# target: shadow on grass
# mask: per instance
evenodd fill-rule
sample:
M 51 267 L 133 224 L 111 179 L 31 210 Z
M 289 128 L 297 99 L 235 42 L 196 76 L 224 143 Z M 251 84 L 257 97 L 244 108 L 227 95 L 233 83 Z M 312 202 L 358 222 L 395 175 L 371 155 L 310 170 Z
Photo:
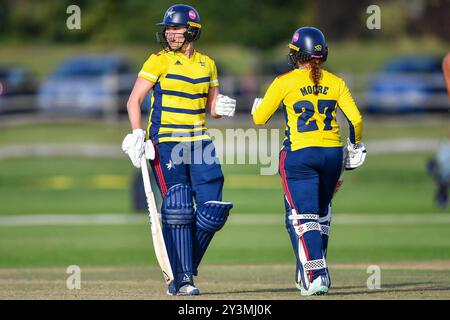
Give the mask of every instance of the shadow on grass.
M 434 286 L 428 282 L 412 282 L 408 283 L 402 283 L 386 284 L 382 285 L 380 289 L 368 289 L 364 286 L 342 286 L 332 287 L 328 296 L 343 296 L 363 294 L 393 293 L 425 291 L 429 290 L 436 291 L 450 291 L 450 287 L 441 287 L 437 285 Z M 236 294 L 266 293 L 300 293 L 295 287 L 292 288 L 278 288 L 266 289 L 244 290 L 233 291 L 215 292 L 205 292 L 201 294 L 204 295 Z M 356 291 L 347 291 L 353 289 L 361 289 Z M 413 288 L 404 288 L 410 286 L 417 286 Z M 346 290 L 341 292 L 334 290 Z
M 419 285 L 417 286 L 424 285 L 428 285 L 431 283 L 427 282 L 410 282 L 408 283 L 386 284 L 382 284 L 380 290 L 386 288 L 394 288 L 408 286 Z M 334 290 L 347 289 L 367 289 L 367 287 L 365 286 L 332 286 L 333 291 Z M 368 291 L 372 291 L 374 290 L 369 290 L 368 288 Z
M 290 293 L 288 292 L 297 293 L 298 291 L 295 287 L 293 288 L 281 288 L 265 289 L 247 290 L 233 291 L 213 292 L 202 292 L 202 295 L 211 295 L 230 294 L 240 294 L 261 293 Z
M 332 296 L 341 296 L 358 295 L 365 294 L 363 295 L 378 294 L 388 294 L 399 293 L 416 292 L 416 293 L 424 291 L 450 291 L 450 287 L 442 287 L 438 285 L 434 285 L 429 283 L 425 283 L 412 283 L 392 284 L 388 284 L 382 285 L 380 289 L 368 289 L 364 287 L 360 286 L 356 287 L 340 287 L 334 288 L 338 290 L 343 289 L 362 289 L 358 291 L 346 291 L 340 292 L 332 291 L 327 295 Z M 411 288 L 405 288 L 403 287 L 416 286 Z

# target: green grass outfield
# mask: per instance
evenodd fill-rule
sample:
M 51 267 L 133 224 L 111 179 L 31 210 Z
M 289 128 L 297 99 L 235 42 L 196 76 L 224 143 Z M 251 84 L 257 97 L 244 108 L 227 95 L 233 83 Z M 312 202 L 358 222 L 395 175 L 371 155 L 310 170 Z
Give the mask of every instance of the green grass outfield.
M 25 158 L 0 160 L 0 215 L 22 214 L 69 213 L 120 213 L 133 212 L 130 187 L 133 174 L 137 173 L 125 157 L 116 159 L 68 158 Z M 437 213 L 442 212 L 433 202 L 435 187 L 432 179 L 426 172 L 426 163 L 431 154 L 370 155 L 362 168 L 345 174 L 344 184 L 335 197 L 334 204 L 336 212 L 351 213 Z M 224 165 L 225 185 L 223 198 L 235 204 L 234 213 L 282 213 L 284 209 L 282 188 L 279 176 L 260 176 L 258 165 Z

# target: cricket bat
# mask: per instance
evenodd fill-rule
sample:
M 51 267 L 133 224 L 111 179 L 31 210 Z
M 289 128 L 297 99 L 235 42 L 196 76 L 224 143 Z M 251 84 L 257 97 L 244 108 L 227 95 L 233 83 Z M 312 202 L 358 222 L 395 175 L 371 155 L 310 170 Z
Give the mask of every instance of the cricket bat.
M 143 154 L 141 161 L 141 168 L 147 202 L 149 214 L 149 219 L 151 227 L 151 231 L 154 248 L 156 257 L 161 268 L 163 273 L 164 278 L 167 284 L 170 284 L 174 279 L 172 270 L 168 256 L 167 251 L 162 232 L 161 224 L 161 220 L 159 214 L 158 214 L 154 196 L 151 186 L 146 157 Z

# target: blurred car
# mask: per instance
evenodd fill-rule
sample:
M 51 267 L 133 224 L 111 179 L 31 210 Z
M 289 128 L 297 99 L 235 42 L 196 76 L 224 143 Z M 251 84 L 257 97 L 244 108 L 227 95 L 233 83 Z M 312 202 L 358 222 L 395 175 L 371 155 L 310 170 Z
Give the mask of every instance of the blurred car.
M 404 57 L 398 57 L 386 64 L 381 73 L 377 74 L 369 85 L 369 87 L 366 98 L 366 111 L 374 113 L 387 112 L 395 112 L 399 113 L 412 112 L 427 112 L 432 111 L 447 112 L 450 105 L 443 76 L 442 65 L 442 57 L 428 56 L 408 56 Z
M 126 103 L 135 81 L 137 72 L 131 66 L 130 62 L 124 56 L 117 54 L 110 55 L 93 55 L 79 56 L 66 59 L 59 65 L 49 79 L 43 83 L 38 92 L 38 107 L 39 111 L 44 112 L 71 114 L 104 114 L 109 113 L 114 114 L 126 112 Z M 143 105 L 149 102 L 147 98 Z
M 4 113 L 8 112 L 8 113 L 28 111 L 33 111 L 35 107 L 36 82 L 34 77 L 31 72 L 23 67 L 17 66 L 0 66 L 0 112 Z

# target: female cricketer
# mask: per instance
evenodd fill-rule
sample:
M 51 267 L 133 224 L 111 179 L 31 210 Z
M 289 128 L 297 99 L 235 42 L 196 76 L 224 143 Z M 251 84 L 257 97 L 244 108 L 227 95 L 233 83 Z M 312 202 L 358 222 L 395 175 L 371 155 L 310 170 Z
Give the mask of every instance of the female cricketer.
M 197 275 L 199 264 L 215 232 L 221 229 L 227 220 L 232 203 L 222 201 L 222 191 L 224 180 L 220 164 L 216 156 L 214 146 L 206 130 L 206 109 L 215 118 L 234 115 L 236 100 L 219 94 L 219 85 L 215 63 L 212 59 L 194 49 L 194 42 L 199 39 L 202 28 L 199 14 L 193 7 L 186 5 L 174 5 L 167 10 L 161 24 L 163 31 L 157 34 L 157 39 L 163 46 L 163 50 L 150 56 L 141 69 L 129 99 L 127 107 L 132 130 L 123 141 L 122 148 L 129 156 L 134 166 L 140 168 L 140 160 L 144 152 L 144 140 L 151 140 L 149 153 L 151 166 L 163 198 L 161 213 L 163 234 L 174 278 L 167 291 L 168 295 L 199 295 L 199 290 L 194 286 L 193 276 Z M 141 125 L 141 104 L 149 90 L 153 90 L 150 114 L 146 137 Z
M 329 206 L 343 166 L 347 169 L 353 169 L 362 164 L 365 158 L 365 148 L 361 142 L 362 132 L 362 118 L 344 81 L 340 78 L 322 68 L 322 63 L 326 61 L 328 50 L 324 36 L 320 30 L 310 27 L 304 27 L 295 31 L 289 49 L 288 59 L 294 70 L 279 76 L 271 83 L 263 99 L 259 98 L 255 99 L 252 112 L 255 124 L 262 125 L 268 121 L 281 103 L 284 110 L 286 124 L 285 137 L 279 160 L 279 171 L 282 181 L 286 211 L 286 225 L 296 257 L 296 285 L 303 295 L 318 295 L 327 293 L 330 286 L 330 279 L 326 261 L 326 252 L 328 241 L 330 219 Z M 345 151 L 349 154 L 343 165 L 343 147 L 335 114 L 339 107 L 349 122 L 349 140 Z

